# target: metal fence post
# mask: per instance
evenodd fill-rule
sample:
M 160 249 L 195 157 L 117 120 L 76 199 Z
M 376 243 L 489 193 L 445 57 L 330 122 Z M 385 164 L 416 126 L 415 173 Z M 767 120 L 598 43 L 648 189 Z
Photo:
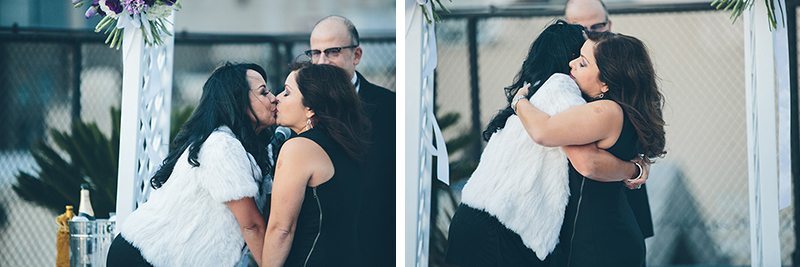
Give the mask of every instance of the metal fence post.
M 285 42 L 284 45 L 284 52 L 285 50 L 284 56 L 285 56 L 280 63 L 281 69 L 282 70 L 284 74 L 288 75 L 289 69 L 288 64 L 293 63 L 291 62 L 295 61 L 295 57 L 299 57 L 301 55 L 295 56 L 293 52 L 294 43 L 290 42 Z
M 280 48 L 281 48 L 280 44 L 276 41 L 268 41 L 271 48 L 272 59 L 271 60 L 277 68 L 273 70 L 267 70 L 275 75 L 268 75 L 272 77 L 272 82 L 275 92 L 282 91 L 283 86 L 282 85 L 281 79 L 286 77 L 280 77 L 284 74 L 285 65 L 280 63 L 284 62 Z
M 480 114 L 480 101 L 479 80 L 478 57 L 477 30 L 477 18 L 472 17 L 467 19 L 467 25 L 469 60 L 470 89 L 471 127 L 471 131 L 476 137 L 480 136 L 481 127 Z M 468 155 L 471 160 L 478 161 L 480 157 L 482 146 L 480 138 L 475 138 Z
M 71 114 L 73 123 L 81 120 L 81 83 L 82 61 L 81 43 L 76 41 L 72 46 L 73 50 L 73 65 L 72 71 L 73 77 L 72 84 L 73 93 L 72 100 L 72 107 Z

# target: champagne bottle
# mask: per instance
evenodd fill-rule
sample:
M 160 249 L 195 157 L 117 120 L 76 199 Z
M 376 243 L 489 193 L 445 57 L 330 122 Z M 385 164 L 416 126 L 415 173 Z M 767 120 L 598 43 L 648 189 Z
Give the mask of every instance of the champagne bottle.
M 73 207 L 67 204 L 65 213 L 62 214 L 56 217 L 56 221 L 58 228 L 56 238 L 56 267 L 70 267 L 69 245 L 69 241 L 70 237 L 68 223 L 66 223 L 74 217 L 73 211 Z
M 85 183 L 81 184 L 79 209 L 77 216 L 73 217 L 72 221 L 75 222 L 75 226 L 78 232 L 75 234 L 88 234 L 86 238 L 80 238 L 75 247 L 71 248 L 71 260 L 77 260 L 77 266 L 94 266 L 92 265 L 86 265 L 92 262 L 96 251 L 95 243 L 97 242 L 96 233 L 96 227 L 94 213 L 90 198 L 89 185 Z
M 80 199 L 79 210 L 78 217 L 84 217 L 89 220 L 95 220 L 95 215 L 91 204 L 89 188 L 89 184 L 83 183 L 85 184 L 81 184 Z

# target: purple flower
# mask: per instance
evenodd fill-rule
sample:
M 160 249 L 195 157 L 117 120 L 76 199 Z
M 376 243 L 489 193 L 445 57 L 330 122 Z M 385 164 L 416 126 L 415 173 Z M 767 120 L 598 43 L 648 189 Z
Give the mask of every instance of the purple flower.
M 95 14 L 99 14 L 104 17 L 106 14 L 99 6 L 99 0 L 92 0 L 92 3 L 90 9 L 94 8 L 94 11 L 91 11 L 93 13 L 91 14 L 92 16 Z M 88 19 L 90 17 L 88 17 L 90 10 L 87 10 L 86 14 Z
M 132 15 L 138 14 L 144 11 L 146 11 L 147 7 L 144 0 L 123 0 L 124 2 L 123 6 L 124 6 L 127 11 Z
M 105 0 L 105 6 L 111 11 L 112 11 L 116 14 L 122 13 L 123 9 L 122 5 L 119 0 Z
M 98 14 L 97 9 L 95 6 L 91 6 L 86 10 L 85 15 L 86 19 L 89 19 L 94 16 Z

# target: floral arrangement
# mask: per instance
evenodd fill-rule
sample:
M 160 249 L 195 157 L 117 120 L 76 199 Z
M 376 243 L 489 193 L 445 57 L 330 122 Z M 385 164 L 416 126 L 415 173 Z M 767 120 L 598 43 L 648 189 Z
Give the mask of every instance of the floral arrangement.
M 152 46 L 161 45 L 163 42 L 161 38 L 162 34 L 171 35 L 166 27 L 166 23 L 172 23 L 166 19 L 172 12 L 180 9 L 180 0 L 85 0 L 92 3 L 86 11 L 84 16 L 88 19 L 100 15 L 102 18 L 95 28 L 95 32 L 99 32 L 103 31 L 107 36 L 105 42 L 110 47 L 118 49 L 121 45 L 123 36 L 122 31 L 125 27 L 134 27 L 141 30 L 146 44 Z M 84 5 L 84 0 L 71 0 L 74 7 L 78 8 Z

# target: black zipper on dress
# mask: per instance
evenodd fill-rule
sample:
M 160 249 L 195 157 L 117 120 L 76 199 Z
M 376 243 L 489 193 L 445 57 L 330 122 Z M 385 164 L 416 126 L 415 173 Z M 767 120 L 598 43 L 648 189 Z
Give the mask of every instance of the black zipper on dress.
M 586 178 L 584 176 L 581 181 L 581 184 L 579 192 L 579 197 L 575 214 L 576 214 L 574 219 L 572 233 L 570 239 L 570 251 L 568 257 L 567 266 L 570 266 L 572 254 L 573 253 L 574 243 L 575 232 L 576 228 L 581 205 L 583 189 Z
M 311 248 L 306 258 L 303 267 L 307 266 L 309 260 L 313 252 L 321 233 L 322 223 L 323 217 L 322 210 L 319 198 L 317 194 L 317 189 L 315 186 L 312 190 L 315 199 L 318 206 L 319 214 L 319 227 L 318 232 L 315 238 Z

